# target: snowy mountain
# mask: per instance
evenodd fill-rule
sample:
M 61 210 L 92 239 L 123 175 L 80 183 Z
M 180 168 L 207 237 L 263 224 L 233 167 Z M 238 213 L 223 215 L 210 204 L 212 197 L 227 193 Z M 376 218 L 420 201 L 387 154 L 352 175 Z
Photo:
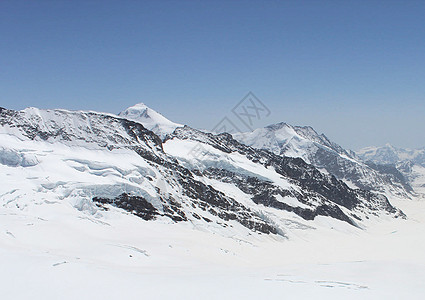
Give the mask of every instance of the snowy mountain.
M 22 111 L 0 110 L 1 171 L 2 182 L 8 182 L 0 188 L 0 200 L 4 209 L 14 212 L 23 210 L 29 212 L 55 203 L 59 206 L 70 205 L 82 214 L 102 221 L 112 211 L 132 214 L 146 220 L 155 220 L 160 223 L 188 222 L 199 228 L 207 228 L 222 234 L 232 232 L 244 235 L 254 232 L 286 236 L 291 236 L 293 232 L 305 228 L 316 228 L 318 219 L 323 217 L 348 226 L 364 227 L 369 218 L 381 216 L 404 217 L 403 213 L 391 205 L 386 197 L 364 190 L 350 188 L 343 182 L 298 158 L 284 157 L 241 144 L 225 133 L 217 135 L 206 133 L 187 127 L 178 127 L 162 141 L 158 136 L 140 123 L 114 115 L 95 112 L 57 110 L 43 110 L 29 108 Z M 151 118 L 150 109 L 145 109 Z M 200 150 L 194 155 L 194 149 Z
M 163 138 L 168 134 L 172 133 L 177 127 L 182 127 L 183 125 L 175 123 L 169 120 L 159 113 L 152 109 L 148 107 L 143 103 L 139 103 L 119 113 L 119 116 L 142 124 L 146 128 L 152 131 L 159 136 Z
M 234 134 L 234 137 L 248 145 L 261 149 L 266 149 L 276 154 L 281 155 L 285 155 L 293 157 L 301 157 L 309 163 L 314 156 L 315 149 L 319 147 L 328 149 L 336 153 L 350 157 L 350 154 L 340 146 L 332 142 L 323 134 L 319 135 L 312 127 L 306 126 L 294 126 L 284 123 L 277 123 L 279 124 L 270 125 L 264 128 L 258 128 L 251 132 L 241 133 Z
M 89 111 L 43 110 L 33 108 L 17 111 L 0 108 L 0 260 L 1 266 L 0 277 L 3 283 L 2 298 L 7 299 L 119 299 L 123 298 L 182 299 L 257 299 L 266 296 L 272 299 L 280 299 L 283 293 L 294 298 L 354 299 L 363 298 L 379 299 L 393 293 L 414 295 L 418 300 L 424 295 L 421 283 L 424 273 L 423 252 L 425 248 L 420 238 L 425 231 L 422 201 L 391 199 L 371 191 L 351 188 L 342 181 L 297 157 L 286 157 L 240 143 L 230 135 L 206 133 L 186 126 L 178 127 L 161 138 L 141 123 L 116 115 Z M 388 270 L 386 280 L 382 281 L 381 273 L 369 272 L 375 270 Z
M 387 167 L 394 167 L 402 173 L 407 178 L 414 189 L 417 193 L 425 194 L 425 148 L 417 149 L 408 149 L 398 148 L 388 144 L 383 147 L 368 147 L 360 150 L 355 154 L 369 165 L 376 164 L 387 165 Z
M 388 144 L 383 147 L 367 147 L 360 150 L 356 152 L 359 157 L 365 161 L 370 161 L 381 164 L 397 164 L 397 163 L 409 161 L 415 164 L 420 165 L 425 167 L 425 148 L 419 149 L 408 149 L 398 148 Z
M 311 127 L 292 126 L 285 123 L 281 123 L 257 129 L 251 132 L 233 134 L 234 138 L 240 142 L 258 149 L 264 149 L 281 156 L 299 157 L 323 171 L 333 175 L 342 180 L 351 187 L 368 190 L 384 194 L 390 197 L 394 196 L 403 198 L 411 196 L 412 189 L 399 171 L 394 168 L 382 168 L 378 165 L 366 164 L 359 159 L 352 151 L 347 151 L 337 144 L 331 141 L 323 134 L 319 134 Z

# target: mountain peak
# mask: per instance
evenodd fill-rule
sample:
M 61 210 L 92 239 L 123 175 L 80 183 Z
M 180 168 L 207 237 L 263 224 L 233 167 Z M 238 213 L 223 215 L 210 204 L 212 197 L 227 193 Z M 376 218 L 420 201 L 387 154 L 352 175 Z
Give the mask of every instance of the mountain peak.
M 183 125 L 173 122 L 168 119 L 161 114 L 149 107 L 145 104 L 141 102 L 134 105 L 119 113 L 119 116 L 142 124 L 143 126 L 152 131 L 162 138 L 171 133 L 178 127 L 182 127 Z
M 141 102 L 139 103 L 138 103 L 130 107 L 131 108 L 138 108 L 142 109 L 149 108 L 145 103 Z
M 280 123 L 273 124 L 266 126 L 267 129 L 274 130 L 278 130 L 285 127 L 289 127 L 291 126 L 284 122 L 278 122 Z
M 340 155 L 351 156 L 342 147 L 332 142 L 323 134 L 319 134 L 310 126 L 293 126 L 284 122 L 269 125 L 264 128 L 260 128 L 248 133 L 236 134 L 235 133 L 234 138 L 239 141 L 255 148 L 265 149 L 280 155 L 285 154 L 286 156 L 301 157 L 308 162 L 309 162 L 308 154 L 311 149 L 320 145 L 320 147 L 326 147 L 330 151 L 334 151 Z
M 385 148 L 388 148 L 392 150 L 397 150 L 397 148 L 391 144 L 390 143 L 386 143 L 385 146 Z

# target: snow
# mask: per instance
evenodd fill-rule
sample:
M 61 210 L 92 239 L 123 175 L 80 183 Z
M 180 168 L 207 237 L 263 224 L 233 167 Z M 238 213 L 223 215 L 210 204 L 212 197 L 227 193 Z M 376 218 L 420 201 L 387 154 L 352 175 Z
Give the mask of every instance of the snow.
M 425 234 L 424 202 L 407 201 L 400 204 L 413 218 L 407 221 L 397 220 L 379 223 L 368 231 L 354 230 L 342 233 L 322 228 L 314 230 L 298 230 L 298 236 L 288 240 L 256 235 L 222 237 L 212 232 L 198 230 L 188 223 L 166 224 L 159 222 L 145 222 L 136 217 L 112 210 L 100 218 L 96 218 L 58 203 L 36 206 L 22 214 L 11 208 L 2 209 L 0 216 L 0 276 L 3 299 L 119 299 L 200 299 L 256 299 L 260 298 L 275 299 L 289 298 L 304 299 L 313 297 L 319 299 L 422 299 L 425 288 L 423 284 L 425 277 L 424 240 L 420 238 Z M 323 217 L 325 223 L 329 218 Z
M 398 148 L 393 146 L 387 143 L 384 147 L 375 147 L 377 146 L 366 147 L 356 152 L 356 154 L 364 160 L 370 160 L 382 164 L 395 164 L 399 162 L 407 161 L 411 161 L 417 164 L 425 166 L 425 149 L 408 149 Z
M 271 125 L 264 128 L 260 128 L 256 129 L 251 132 L 233 134 L 233 137 L 240 142 L 247 145 L 255 148 L 268 150 L 278 155 L 283 155 L 291 157 L 299 157 L 309 163 L 312 163 L 310 157 L 312 155 L 317 151 L 319 147 L 334 153 L 343 159 L 350 161 L 356 164 L 363 164 L 349 156 L 347 152 L 339 146 L 330 142 L 324 135 L 320 135 L 315 132 L 313 128 L 309 127 L 292 126 L 285 123 L 278 123 L 280 124 Z
M 275 196 L 279 202 L 282 202 L 287 204 L 293 207 L 297 207 L 308 208 L 310 207 L 298 201 L 296 198 L 287 196 L 285 197 L 280 196 L 282 195 L 277 195 Z
M 25 153 L 9 149 L 2 147 L 0 147 L 0 164 L 6 165 L 9 166 L 16 166 L 29 167 L 37 165 L 39 162 L 37 158 L 37 157 L 30 153 Z
M 197 168 L 201 170 L 211 167 L 233 171 L 237 170 L 237 172 L 246 175 L 268 180 L 284 188 L 295 187 L 292 185 L 272 168 L 267 168 L 259 164 L 253 162 L 243 155 L 235 152 L 233 153 L 225 153 L 207 144 L 202 144 L 202 154 L 195 156 L 191 155 L 192 150 L 199 145 L 199 142 L 191 140 L 170 139 L 163 144 L 164 151 L 168 154 L 178 159 L 181 164 L 190 169 Z
M 182 124 L 175 123 L 169 120 L 159 113 L 145 105 L 144 103 L 140 103 L 128 108 L 119 114 L 119 116 L 142 124 L 146 128 L 152 131 L 158 135 L 163 139 L 167 134 L 171 134 L 177 127 L 183 127 Z
M 240 142 L 258 149 L 267 149 L 278 155 L 283 154 L 282 149 L 286 148 L 285 153 L 286 156 L 296 157 L 300 157 L 308 162 L 307 150 L 311 147 L 311 142 L 297 133 L 294 128 L 287 124 L 282 124 L 278 128 L 273 127 L 259 128 L 251 132 L 233 134 L 233 137 Z
M 154 206 L 159 207 L 155 185 L 146 179 L 148 175 L 155 179 L 161 176 L 148 163 L 134 152 L 129 150 L 121 149 L 108 150 L 90 149 L 83 147 L 68 146 L 60 143 L 52 144 L 44 142 L 22 141 L 10 135 L 0 134 L 0 171 L 0 180 L 9 184 L 0 186 L 0 193 L 3 199 L 8 199 L 8 205 L 28 205 L 32 202 L 42 203 L 48 201 L 66 200 L 74 206 L 93 210 L 90 200 L 94 196 L 115 197 L 125 192 L 131 193 L 142 196 L 151 202 Z
M 425 167 L 418 165 L 414 165 L 412 168 L 412 178 L 413 176 L 412 186 L 414 187 L 415 191 L 421 194 L 425 199 Z

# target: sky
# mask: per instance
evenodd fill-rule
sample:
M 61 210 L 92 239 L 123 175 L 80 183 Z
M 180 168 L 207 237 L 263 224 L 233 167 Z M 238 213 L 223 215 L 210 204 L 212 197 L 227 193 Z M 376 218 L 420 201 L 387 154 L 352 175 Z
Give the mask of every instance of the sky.
M 232 110 L 250 90 L 270 111 L 269 116 L 256 120 L 255 127 L 281 122 L 297 125 L 309 125 L 344 147 L 355 150 L 372 145 L 380 146 L 389 143 L 397 147 L 417 148 L 425 145 L 425 1 L 194 1 L 52 1 L 38 1 L 0 0 L 0 107 L 19 110 L 28 107 L 59 108 L 117 113 L 141 101 L 172 120 L 198 128 L 211 129 L 226 116 L 232 117 Z

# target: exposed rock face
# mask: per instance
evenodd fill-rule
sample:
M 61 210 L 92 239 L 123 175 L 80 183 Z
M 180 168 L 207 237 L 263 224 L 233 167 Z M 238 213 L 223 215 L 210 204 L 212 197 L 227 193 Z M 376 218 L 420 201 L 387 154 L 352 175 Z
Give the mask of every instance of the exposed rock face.
M 106 208 L 105 205 L 110 204 L 116 207 L 121 208 L 134 214 L 140 217 L 145 220 L 154 220 L 159 213 L 157 209 L 150 203 L 142 197 L 136 196 L 132 196 L 124 193 L 114 199 L 111 199 L 99 197 L 94 197 L 93 201 L 97 203 L 97 205 Z

